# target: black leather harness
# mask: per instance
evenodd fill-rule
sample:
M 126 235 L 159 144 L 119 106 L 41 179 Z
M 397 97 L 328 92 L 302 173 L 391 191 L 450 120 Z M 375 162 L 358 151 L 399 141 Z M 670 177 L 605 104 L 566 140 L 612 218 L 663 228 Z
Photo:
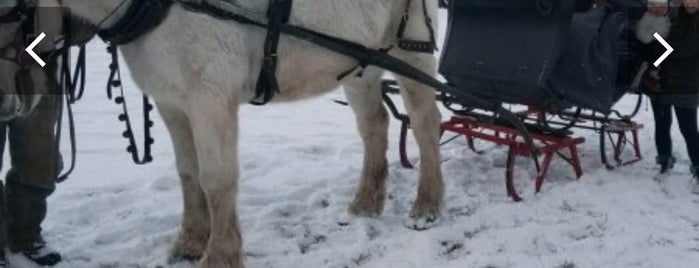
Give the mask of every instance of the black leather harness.
M 174 2 L 171 0 L 133 0 L 125 14 L 120 20 L 110 27 L 99 31 L 98 36 L 111 45 L 121 45 L 131 42 L 155 29 L 165 18 L 168 14 L 169 9 Z
M 290 18 L 291 11 L 293 0 L 270 0 L 267 12 L 268 22 L 267 24 L 255 21 L 241 15 L 226 11 L 218 7 L 212 5 L 206 1 L 202 1 L 198 3 L 186 2 L 179 2 L 187 10 L 193 12 L 206 14 L 218 19 L 225 20 L 233 20 L 245 24 L 253 25 L 267 29 L 267 34 L 263 49 L 263 59 L 262 66 L 255 88 L 255 94 L 253 99 L 249 102 L 254 105 L 263 105 L 268 103 L 280 89 L 276 74 L 278 58 L 278 48 L 281 31 L 281 26 L 287 24 Z
M 267 12 L 268 21 L 266 24 L 254 21 L 238 14 L 234 14 L 212 5 L 207 1 L 177 1 L 188 11 L 207 14 L 218 19 L 231 20 L 266 28 L 267 32 L 263 50 L 263 58 L 261 70 L 255 86 L 254 97 L 249 103 L 256 105 L 264 105 L 273 99 L 274 95 L 280 91 L 280 87 L 276 75 L 278 59 L 278 48 L 282 26 L 289 22 L 293 0 L 270 0 Z M 174 0 L 142 0 L 137 3 L 132 3 L 125 15 L 120 21 L 110 28 L 99 32 L 100 37 L 111 44 L 118 45 L 130 42 L 147 33 L 157 27 L 167 15 L 169 8 Z M 401 49 L 425 53 L 431 53 L 436 50 L 436 42 L 431 19 L 428 14 L 425 0 L 421 0 L 425 19 L 425 24 L 430 34 L 428 41 L 409 40 L 403 37 L 407 26 L 409 10 L 413 1 L 408 0 L 404 15 L 401 20 L 398 33 L 398 45 Z
M 281 33 L 280 25 L 288 23 L 290 16 L 292 4 L 292 0 L 270 0 L 267 15 L 269 20 L 267 26 L 267 34 L 263 50 L 264 56 L 261 71 L 257 81 L 254 98 L 250 103 L 254 105 L 263 105 L 269 102 L 273 98 L 274 94 L 280 91 L 278 82 L 276 77 L 276 73 L 278 57 L 278 46 Z
M 257 105 L 263 105 L 269 102 L 279 90 L 279 86 L 276 76 L 278 57 L 278 47 L 280 36 L 280 25 L 287 23 L 290 17 L 292 0 L 270 0 L 267 15 L 269 19 L 268 24 L 257 24 L 267 28 L 267 34 L 264 46 L 264 56 L 261 71 L 256 85 L 254 99 L 249 103 Z M 112 45 L 119 45 L 131 42 L 156 28 L 164 20 L 174 0 L 142 0 L 131 4 L 123 17 L 114 25 L 107 29 L 101 30 L 98 34 L 102 39 Z M 196 3 L 190 2 L 179 2 L 188 10 L 206 13 L 218 18 L 229 16 L 225 11 L 204 1 Z

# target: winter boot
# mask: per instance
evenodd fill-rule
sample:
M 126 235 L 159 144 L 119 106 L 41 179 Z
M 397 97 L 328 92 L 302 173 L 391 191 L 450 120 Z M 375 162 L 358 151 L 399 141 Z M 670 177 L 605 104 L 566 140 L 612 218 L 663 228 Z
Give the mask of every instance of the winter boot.
M 31 261 L 40 266 L 53 266 L 62 261 L 62 256 L 55 250 L 47 246 L 42 238 L 34 243 L 31 249 L 27 250 L 21 252 L 22 255 Z
M 660 174 L 666 174 L 672 169 L 673 169 L 676 162 L 676 158 L 673 156 L 668 156 L 670 157 L 664 156 L 658 156 L 656 159 L 656 163 L 661 166 L 660 167 Z
M 19 179 L 19 172 L 12 172 L 12 169 L 8 174 L 8 182 L 6 192 L 8 214 L 10 215 L 10 220 L 7 233 L 10 251 L 39 266 L 52 266 L 61 261 L 61 255 L 47 246 L 41 235 L 41 224 L 46 216 L 47 206 L 46 199 L 53 190 L 25 184 Z
M 693 166 L 691 172 L 692 170 L 692 193 L 699 195 L 699 166 Z
M 8 264 L 7 259 L 6 261 L 5 249 L 0 249 L 0 268 L 5 268 L 9 267 Z
M 676 160 L 673 156 L 659 156 L 657 157 L 656 158 L 656 163 L 660 166 L 660 170 L 658 174 L 654 177 L 655 180 L 662 183 L 669 174 L 671 169 L 673 169 L 675 164 Z

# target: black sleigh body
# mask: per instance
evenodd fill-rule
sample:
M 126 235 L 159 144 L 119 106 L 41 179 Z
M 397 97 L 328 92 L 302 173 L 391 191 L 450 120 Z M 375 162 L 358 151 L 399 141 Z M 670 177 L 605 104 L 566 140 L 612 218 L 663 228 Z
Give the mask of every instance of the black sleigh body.
M 587 6 L 576 0 L 452 0 L 449 4 L 449 22 L 439 70 L 449 83 L 457 88 L 495 102 L 529 105 L 546 110 L 558 110 L 574 106 L 609 113 L 613 105 L 628 91 L 641 65 L 641 61 L 635 52 L 637 45 L 632 30 L 640 8 L 645 6 L 644 1 L 626 0 L 603 6 Z

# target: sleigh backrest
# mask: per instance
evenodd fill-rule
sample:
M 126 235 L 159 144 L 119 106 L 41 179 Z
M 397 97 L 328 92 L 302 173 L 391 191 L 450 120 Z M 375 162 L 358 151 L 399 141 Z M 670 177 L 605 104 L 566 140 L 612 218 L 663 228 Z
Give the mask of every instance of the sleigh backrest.
M 440 73 L 454 81 L 467 76 L 539 86 L 544 86 L 554 64 L 557 60 L 569 29 L 574 9 L 575 0 L 451 0 L 449 10 L 449 22 L 447 36 L 440 65 Z
M 452 0 L 449 9 L 449 26 L 439 72 L 453 85 L 460 89 L 493 101 L 518 104 L 534 105 L 542 109 L 554 110 L 571 106 L 587 108 L 608 114 L 612 107 L 630 88 L 640 66 L 637 43 L 632 33 L 633 24 L 645 7 L 643 0 L 613 0 L 611 4 L 588 9 L 579 9 L 579 0 Z

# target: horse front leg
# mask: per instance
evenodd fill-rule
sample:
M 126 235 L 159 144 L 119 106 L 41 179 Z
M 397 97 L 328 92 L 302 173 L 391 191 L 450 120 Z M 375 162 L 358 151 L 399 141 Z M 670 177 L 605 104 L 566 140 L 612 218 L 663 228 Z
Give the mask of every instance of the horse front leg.
M 387 162 L 386 155 L 387 147 L 388 115 L 382 103 L 380 80 L 382 71 L 372 68 L 365 71 L 362 79 L 353 80 L 345 85 L 345 94 L 356 116 L 357 126 L 364 145 L 364 155 L 363 166 L 359 185 L 354 198 L 348 207 L 347 214 L 342 216 L 339 221 L 340 224 L 348 224 L 352 216 L 365 216 L 372 217 L 380 215 L 383 211 L 386 194 Z
M 169 253 L 168 263 L 172 264 L 183 261 L 196 261 L 202 258 L 208 242 L 210 229 L 209 214 L 205 195 L 199 183 L 199 171 L 197 154 L 193 139 L 191 126 L 186 114 L 177 107 L 162 104 L 158 104 L 158 110 L 169 131 L 175 152 L 177 169 L 181 185 L 183 197 L 183 218 L 180 232 Z
M 440 165 L 439 141 L 440 137 L 440 115 L 436 103 L 434 90 L 410 79 L 398 77 L 401 91 L 410 120 L 414 135 L 418 144 L 420 155 L 420 175 L 417 196 L 411 211 L 408 227 L 419 230 L 427 229 L 436 224 L 439 217 L 444 195 L 444 185 Z M 404 52 L 399 53 L 400 57 L 429 74 L 435 73 L 436 63 L 433 55 Z
M 202 268 L 243 268 L 242 238 L 239 228 L 236 211 L 237 182 L 239 177 L 238 161 L 237 157 L 238 151 L 238 102 L 224 99 L 208 92 L 200 92 L 190 99 L 189 114 L 198 158 L 199 172 L 199 182 L 206 196 L 206 200 L 209 211 L 210 234 L 207 249 L 204 256 L 199 265 Z

